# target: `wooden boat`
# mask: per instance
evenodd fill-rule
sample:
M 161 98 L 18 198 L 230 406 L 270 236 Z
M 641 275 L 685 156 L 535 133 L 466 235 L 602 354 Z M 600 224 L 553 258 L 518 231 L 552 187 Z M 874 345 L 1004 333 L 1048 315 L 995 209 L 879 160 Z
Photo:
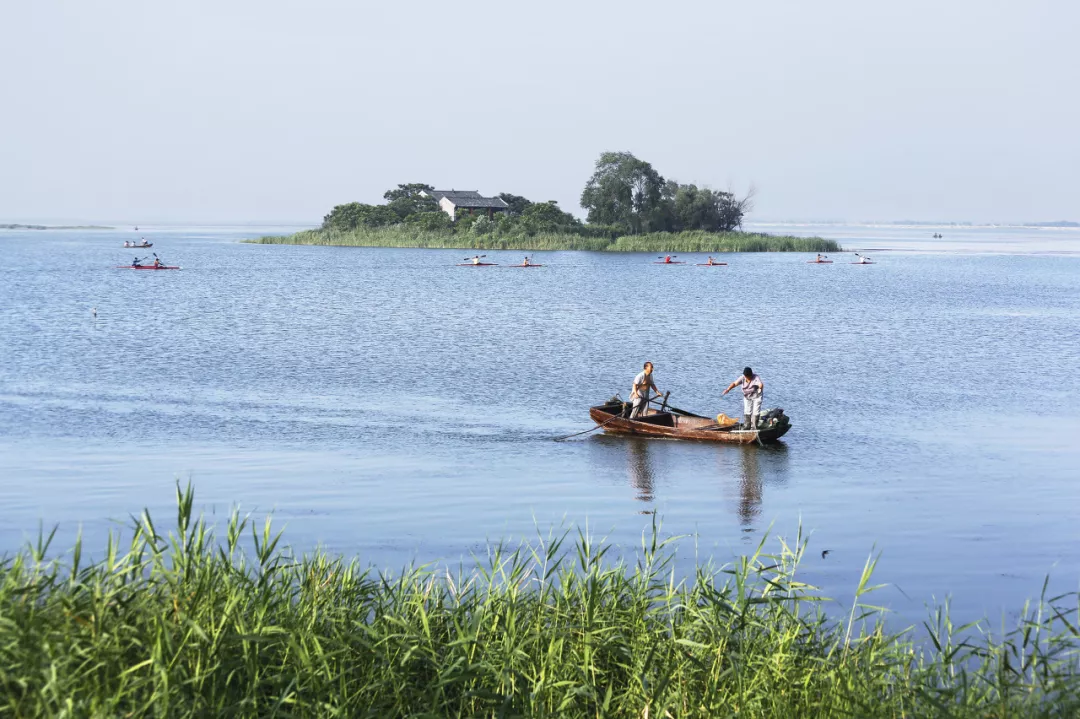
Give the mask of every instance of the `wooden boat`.
M 723 442 L 741 444 L 776 442 L 792 427 L 789 418 L 779 409 L 761 413 L 758 429 L 744 429 L 739 425 L 725 427 L 716 423 L 713 419 L 668 406 L 665 400 L 659 409 L 649 409 L 647 413 L 635 419 L 624 417 L 626 404 L 616 399 L 604 404 L 590 408 L 590 418 L 608 433 L 648 437 Z
M 148 248 L 153 247 L 153 243 L 149 243 L 145 244 L 127 244 L 123 246 L 128 249 Z

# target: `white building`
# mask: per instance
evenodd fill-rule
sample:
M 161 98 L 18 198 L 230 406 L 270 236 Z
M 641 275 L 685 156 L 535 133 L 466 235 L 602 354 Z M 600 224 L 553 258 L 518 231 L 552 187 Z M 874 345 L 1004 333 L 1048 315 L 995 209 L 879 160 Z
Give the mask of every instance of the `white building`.
M 493 218 L 494 213 L 505 211 L 510 207 L 505 201 L 497 197 L 490 198 L 484 197 L 477 191 L 435 190 L 426 194 L 434 198 L 438 202 L 440 209 L 448 214 L 452 220 L 456 219 L 458 208 L 468 210 L 469 214 L 475 214 L 477 210 L 486 211 L 489 218 Z

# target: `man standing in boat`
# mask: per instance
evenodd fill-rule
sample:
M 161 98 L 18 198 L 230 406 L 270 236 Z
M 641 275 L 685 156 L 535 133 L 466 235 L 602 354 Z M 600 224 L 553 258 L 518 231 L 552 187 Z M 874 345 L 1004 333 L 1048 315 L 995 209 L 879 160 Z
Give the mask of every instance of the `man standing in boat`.
M 630 396 L 633 404 L 633 408 L 631 414 L 632 419 L 636 418 L 645 413 L 650 396 L 650 390 L 657 395 L 661 394 L 654 384 L 652 376 L 653 370 L 653 366 L 651 362 L 645 362 L 642 371 L 634 378 L 632 390 Z
M 744 394 L 744 427 L 748 429 L 757 429 L 757 423 L 761 407 L 764 386 L 760 377 L 753 373 L 751 367 L 745 367 L 741 377 L 734 381 L 723 391 L 722 396 L 726 394 L 737 386 L 741 386 Z

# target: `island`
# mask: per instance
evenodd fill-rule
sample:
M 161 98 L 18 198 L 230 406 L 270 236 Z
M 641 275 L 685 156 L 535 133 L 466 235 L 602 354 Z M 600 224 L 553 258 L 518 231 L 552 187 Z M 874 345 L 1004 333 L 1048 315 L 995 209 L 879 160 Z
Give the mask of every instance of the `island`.
M 650 164 L 627 152 L 603 152 L 581 195 L 581 206 L 588 211 L 585 222 L 560 208 L 556 201 L 535 201 L 507 192 L 488 197 L 474 190 L 438 190 L 426 183 L 401 184 L 384 193 L 385 204 L 376 205 L 352 202 L 335 206 L 319 227 L 285 236 L 268 236 L 245 241 L 264 244 L 521 250 L 525 251 L 566 250 L 649 252 L 838 252 L 841 248 L 834 240 L 742 231 L 743 217 L 752 208 L 753 191 L 744 196 L 664 179 Z

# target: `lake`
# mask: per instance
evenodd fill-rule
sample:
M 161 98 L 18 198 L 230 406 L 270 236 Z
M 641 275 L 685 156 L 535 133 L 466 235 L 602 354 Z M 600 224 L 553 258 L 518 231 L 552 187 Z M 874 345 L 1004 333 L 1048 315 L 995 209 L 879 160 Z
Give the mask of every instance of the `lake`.
M 951 595 L 957 615 L 998 615 L 1037 595 L 1047 573 L 1061 590 L 1076 590 L 1080 566 L 1080 231 L 946 229 L 944 242 L 929 241 L 930 228 L 808 227 L 799 232 L 835 237 L 849 248 L 874 248 L 875 266 L 853 266 L 845 253 L 832 265 L 808 265 L 804 254 L 733 254 L 728 267 L 658 266 L 653 255 L 568 252 L 535 253 L 536 269 L 457 267 L 466 251 L 250 245 L 238 240 L 289 228 L 146 227 L 130 230 L 0 232 L 0 552 L 11 552 L 37 534 L 39 523 L 59 525 L 58 546 L 67 547 L 80 530 L 95 554 L 107 531 L 147 506 L 163 527 L 171 525 L 176 480 L 194 482 L 198 506 L 220 517 L 233 506 L 258 513 L 271 512 L 297 550 L 320 545 L 393 570 L 411 561 L 459 560 L 497 540 L 583 526 L 630 552 L 656 518 L 666 535 L 685 534 L 678 552 L 684 569 L 698 556 L 724 561 L 754 548 L 765 534 L 812 534 L 803 576 L 837 597 L 848 596 L 869 553 L 882 552 L 877 578 L 893 585 L 878 597 L 905 618 L 921 619 L 924 604 Z M 656 383 L 677 406 L 704 414 L 742 413 L 737 391 L 721 399 L 719 392 L 749 364 L 766 382 L 765 407 L 783 406 L 794 425 L 780 447 L 737 447 L 585 435 L 560 443 L 551 438 L 590 428 L 588 408 L 628 389 L 646 359 L 656 363 Z M 117 270 L 135 255 L 122 242 L 148 236 L 164 261 L 184 267 L 179 273 Z M 521 253 L 486 252 L 492 262 L 521 262 Z

